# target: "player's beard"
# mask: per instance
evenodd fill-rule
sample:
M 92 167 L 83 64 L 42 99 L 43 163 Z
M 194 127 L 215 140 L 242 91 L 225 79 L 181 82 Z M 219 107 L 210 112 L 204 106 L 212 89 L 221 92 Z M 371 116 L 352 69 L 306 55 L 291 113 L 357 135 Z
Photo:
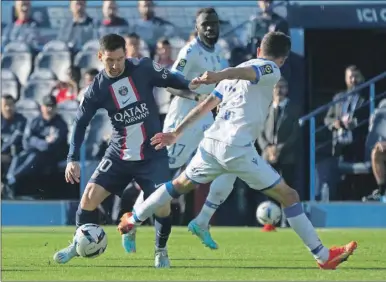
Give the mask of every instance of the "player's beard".
M 212 37 L 210 38 L 206 36 L 204 36 L 204 39 L 205 43 L 211 47 L 213 47 L 217 42 L 219 38 L 219 34 L 218 34 L 214 37 Z

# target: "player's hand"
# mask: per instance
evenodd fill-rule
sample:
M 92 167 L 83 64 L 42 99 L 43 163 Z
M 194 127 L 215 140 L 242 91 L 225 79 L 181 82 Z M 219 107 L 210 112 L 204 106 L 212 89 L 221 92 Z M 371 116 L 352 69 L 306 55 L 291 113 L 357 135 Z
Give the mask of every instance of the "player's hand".
M 192 82 L 195 81 L 195 83 L 200 84 L 207 84 L 205 85 L 213 84 L 217 83 L 224 79 L 221 74 L 222 73 L 216 72 L 206 71 L 205 73 L 200 76 L 200 77 L 193 80 Z
M 194 78 L 189 84 L 189 86 L 188 86 L 191 91 L 192 89 L 192 91 L 197 89 L 201 84 L 199 81 L 199 78 Z
M 69 182 L 72 184 L 81 182 L 80 181 L 80 166 L 78 162 L 69 162 L 66 167 L 65 174 L 65 178 L 67 183 Z
M 167 146 L 169 146 L 175 143 L 177 139 L 177 137 L 175 133 L 173 132 L 170 132 L 166 133 L 158 133 L 153 137 L 151 139 L 151 145 L 155 146 L 155 150 L 159 150 Z

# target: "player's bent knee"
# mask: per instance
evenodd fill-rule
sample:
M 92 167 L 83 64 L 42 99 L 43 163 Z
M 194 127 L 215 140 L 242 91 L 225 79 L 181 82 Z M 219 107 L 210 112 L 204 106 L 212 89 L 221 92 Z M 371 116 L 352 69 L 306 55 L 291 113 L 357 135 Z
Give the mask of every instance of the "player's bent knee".
M 168 203 L 163 206 L 159 208 L 155 211 L 155 215 L 158 217 L 166 217 L 170 215 L 171 211 L 171 207 L 170 202 Z
M 96 209 L 98 205 L 102 203 L 105 198 L 110 195 L 110 193 L 100 185 L 93 183 L 88 183 L 82 196 L 81 203 L 80 202 L 81 209 L 92 211 Z
M 282 180 L 277 185 L 272 188 L 265 191 L 263 191 L 266 195 L 271 197 L 282 204 L 284 208 L 285 207 L 288 207 L 300 201 L 299 196 L 296 190 L 295 190 L 289 186 Z
M 187 193 L 190 191 L 195 189 L 198 185 L 190 180 L 190 179 L 186 177 L 185 173 L 182 173 L 180 176 L 173 180 L 173 182 L 172 182 L 175 189 L 178 193 L 183 194 Z

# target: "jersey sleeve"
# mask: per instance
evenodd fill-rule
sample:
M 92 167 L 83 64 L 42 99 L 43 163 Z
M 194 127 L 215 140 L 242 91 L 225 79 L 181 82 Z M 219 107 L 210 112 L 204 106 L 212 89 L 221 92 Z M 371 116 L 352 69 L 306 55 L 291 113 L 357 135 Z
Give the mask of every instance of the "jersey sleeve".
M 153 86 L 167 88 L 165 87 L 170 87 L 176 89 L 189 90 L 189 85 L 190 81 L 185 79 L 185 77 L 178 73 L 171 73 L 168 69 L 164 68 L 159 64 L 155 62 L 148 58 L 144 58 L 142 63 L 145 65 L 145 71 L 151 78 L 150 82 Z
M 255 72 L 256 74 L 256 80 L 251 82 L 253 84 L 257 84 L 258 82 L 260 86 L 261 85 L 268 83 L 276 83 L 280 78 L 280 71 L 278 67 L 274 64 L 270 62 L 266 62 L 262 64 L 252 64 L 251 66 Z
M 196 52 L 192 46 L 188 45 L 183 48 L 179 53 L 177 59 L 173 65 L 171 69 L 171 72 L 176 73 L 178 73 L 184 77 L 194 68 L 194 65 L 197 60 Z
M 221 81 L 211 93 L 211 95 L 213 95 L 217 97 L 218 99 L 223 100 L 224 95 L 226 95 L 226 81 Z
M 71 135 L 69 152 L 67 158 L 67 162 L 74 161 L 79 161 L 79 157 L 80 149 L 84 140 L 86 129 L 97 110 L 100 108 L 98 98 L 103 93 L 99 93 L 101 90 L 99 84 L 99 80 L 94 79 L 93 83 L 88 88 L 80 105 L 78 109 L 77 114 L 72 126 L 72 133 Z

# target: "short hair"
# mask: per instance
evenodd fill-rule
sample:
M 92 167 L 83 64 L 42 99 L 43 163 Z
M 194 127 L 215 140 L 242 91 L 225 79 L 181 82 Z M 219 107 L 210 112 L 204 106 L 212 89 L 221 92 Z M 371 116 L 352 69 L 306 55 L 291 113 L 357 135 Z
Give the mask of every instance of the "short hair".
M 9 94 L 5 94 L 0 98 L 7 100 L 13 100 L 11 101 L 16 102 L 15 98 L 11 95 Z
M 162 45 L 166 45 L 170 46 L 171 45 L 169 40 L 167 39 L 169 38 L 163 37 L 159 38 L 157 41 L 157 43 L 161 43 Z
M 115 34 L 108 34 L 104 36 L 99 40 L 100 47 L 100 51 L 114 51 L 121 48 L 124 50 L 126 50 L 125 44 L 126 46 L 125 40 L 122 36 Z
M 98 70 L 94 68 L 89 68 L 91 69 L 86 70 L 84 74 L 88 74 L 89 75 L 94 76 L 98 75 L 99 71 Z
M 291 48 L 291 38 L 282 32 L 268 32 L 263 38 L 260 45 L 262 52 L 265 56 L 267 56 L 275 58 L 286 57 L 289 55 Z
M 347 66 L 345 71 L 348 72 L 346 71 L 351 71 L 353 72 L 358 71 L 356 72 L 361 72 L 359 68 L 355 65 L 351 65 Z
M 141 39 L 139 35 L 137 33 L 133 32 L 131 33 L 126 34 L 125 33 L 124 38 L 127 38 L 139 40 Z
M 202 14 L 216 14 L 218 16 L 217 12 L 216 11 L 213 7 L 205 7 L 207 8 L 202 8 L 198 10 L 196 14 L 196 18 L 197 18 Z

